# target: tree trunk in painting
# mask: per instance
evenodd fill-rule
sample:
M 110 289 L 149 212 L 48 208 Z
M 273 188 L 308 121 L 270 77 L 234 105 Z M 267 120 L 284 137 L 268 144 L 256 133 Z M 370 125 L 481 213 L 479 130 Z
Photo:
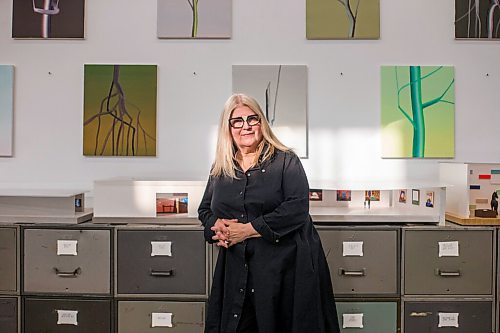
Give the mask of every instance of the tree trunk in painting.
M 348 20 L 349 26 L 348 34 L 348 38 L 354 38 L 355 34 L 356 24 L 358 11 L 361 0 L 357 0 L 356 8 L 354 12 L 353 11 L 351 7 L 350 0 L 337 0 L 343 7 L 344 5 L 345 12 Z
M 413 120 L 413 146 L 412 153 L 413 157 L 424 157 L 425 137 L 425 129 L 424 110 L 422 101 L 421 78 L 421 70 L 420 66 L 410 66 L 410 91 Z
M 191 8 L 192 12 L 192 26 L 191 37 L 195 38 L 196 36 L 197 38 L 198 22 L 198 1 L 200 0 L 187 0 Z

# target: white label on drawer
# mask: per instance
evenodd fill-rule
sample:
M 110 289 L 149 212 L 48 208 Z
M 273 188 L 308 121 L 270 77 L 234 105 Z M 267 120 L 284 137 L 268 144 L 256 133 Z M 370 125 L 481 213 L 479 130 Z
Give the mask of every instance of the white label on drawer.
M 173 327 L 172 320 L 172 313 L 152 313 L 152 327 Z
M 453 256 L 455 257 L 459 256 L 459 242 L 457 241 L 451 241 L 447 242 L 438 242 L 439 246 L 439 257 L 449 256 Z
M 57 325 L 73 325 L 78 326 L 77 317 L 78 311 L 66 310 L 56 310 L 58 314 L 58 318 Z
M 343 314 L 343 328 L 363 328 L 363 314 L 361 313 L 358 313 L 354 314 Z
M 363 256 L 363 241 L 358 241 L 354 242 L 350 241 L 351 242 L 343 242 L 343 256 Z
M 172 256 L 172 242 L 168 241 L 151 241 L 151 248 L 152 246 L 151 256 Z
M 76 240 L 57 240 L 57 255 L 71 255 L 76 256 L 77 254 L 77 245 L 78 241 Z
M 454 327 L 458 328 L 459 324 L 458 319 L 459 313 L 438 313 L 439 318 L 438 327 Z

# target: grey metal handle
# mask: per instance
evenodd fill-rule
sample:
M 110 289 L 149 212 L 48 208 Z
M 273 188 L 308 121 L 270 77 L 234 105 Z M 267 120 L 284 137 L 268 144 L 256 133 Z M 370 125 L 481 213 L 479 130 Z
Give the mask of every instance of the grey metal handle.
M 356 270 L 347 270 L 343 268 L 339 268 L 339 275 L 350 276 L 365 276 L 366 274 L 366 269 Z
M 62 271 L 55 267 L 54 266 L 54 270 L 57 276 L 65 278 L 76 278 L 78 274 L 79 276 L 81 273 L 81 268 L 79 267 L 77 268 L 73 271 Z
M 452 271 L 444 271 L 438 268 L 437 270 L 436 268 L 436 275 L 438 275 L 444 277 L 460 277 L 461 275 L 461 274 L 460 270 Z
M 150 274 L 151 276 L 166 277 L 170 277 L 174 276 L 174 270 L 172 269 L 164 271 L 160 271 L 152 270 L 151 268 Z

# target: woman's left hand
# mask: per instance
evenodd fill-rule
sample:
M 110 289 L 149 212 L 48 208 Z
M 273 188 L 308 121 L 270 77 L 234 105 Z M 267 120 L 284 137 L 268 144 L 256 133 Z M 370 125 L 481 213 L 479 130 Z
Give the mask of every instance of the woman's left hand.
M 223 222 L 229 230 L 229 234 L 228 238 L 230 246 L 241 242 L 248 238 L 259 236 L 259 235 L 255 230 L 251 224 L 252 223 L 241 223 L 227 220 Z

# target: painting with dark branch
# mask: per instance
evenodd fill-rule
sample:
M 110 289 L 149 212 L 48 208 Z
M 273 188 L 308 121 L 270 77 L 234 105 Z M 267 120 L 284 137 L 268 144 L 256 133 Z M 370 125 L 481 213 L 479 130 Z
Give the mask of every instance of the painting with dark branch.
M 383 66 L 381 70 L 381 85 L 382 91 L 381 104 L 382 146 L 382 157 L 389 158 L 453 158 L 455 149 L 454 138 L 455 119 L 454 68 L 449 66 Z
M 157 0 L 157 30 L 158 38 L 230 38 L 232 29 L 232 0 Z
M 247 94 L 255 98 L 259 103 L 265 115 L 273 130 L 284 144 L 294 149 L 299 157 L 307 157 L 307 67 L 303 65 L 233 65 L 233 92 Z
M 12 38 L 52 39 L 51 38 L 73 39 L 84 38 L 85 4 L 85 0 L 14 0 L 13 5 L 12 32 Z
M 458 39 L 478 39 L 485 40 L 500 39 L 500 0 L 455 0 L 455 37 Z
M 156 113 L 157 91 L 157 65 L 85 65 L 84 74 L 84 119 L 83 150 L 85 156 L 156 156 Z
M 308 39 L 376 39 L 380 38 L 380 5 L 379 0 L 306 0 L 306 34 Z
M 10 65 L 0 65 L 0 156 L 5 157 L 11 157 L 13 153 L 12 151 L 13 143 L 13 95 L 14 73 L 14 66 Z

